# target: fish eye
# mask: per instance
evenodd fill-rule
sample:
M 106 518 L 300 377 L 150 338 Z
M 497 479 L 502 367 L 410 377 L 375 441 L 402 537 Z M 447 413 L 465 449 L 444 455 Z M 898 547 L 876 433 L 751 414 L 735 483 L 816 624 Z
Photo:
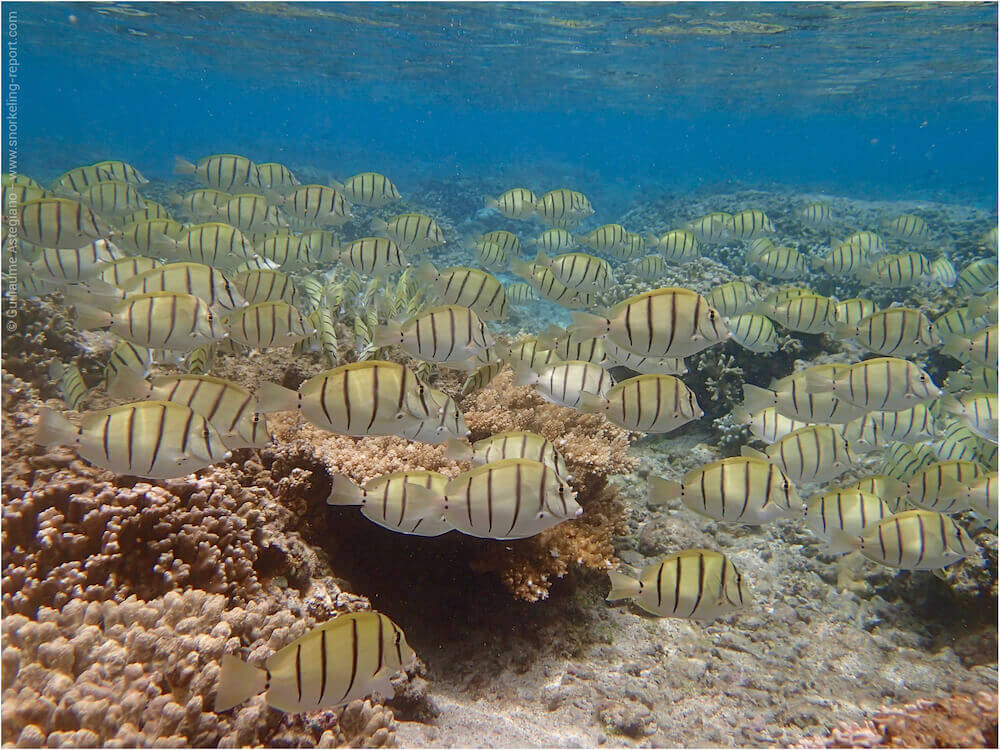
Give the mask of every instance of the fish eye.
M 209 439 L 210 437 L 210 432 L 207 426 L 203 429 L 203 435 L 205 439 Z
M 924 374 L 919 375 L 920 382 L 925 383 L 928 381 L 928 377 Z

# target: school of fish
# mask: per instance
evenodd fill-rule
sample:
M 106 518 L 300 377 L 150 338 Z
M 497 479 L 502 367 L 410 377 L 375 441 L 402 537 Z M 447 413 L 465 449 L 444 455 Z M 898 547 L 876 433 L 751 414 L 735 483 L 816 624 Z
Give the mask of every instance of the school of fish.
M 857 353 L 856 361 L 814 366 L 766 384 L 745 384 L 744 403 L 733 414 L 764 447 L 700 466 L 676 480 L 649 478 L 649 503 L 671 504 L 720 522 L 757 525 L 798 517 L 833 555 L 855 551 L 884 566 L 913 570 L 938 570 L 974 552 L 975 544 L 953 515 L 971 510 L 988 523 L 997 521 L 997 228 L 983 238 L 989 254 L 958 269 L 934 247 L 934 230 L 920 215 L 902 214 L 834 241 L 818 256 L 779 242 L 775 225 L 761 209 L 709 213 L 659 235 L 633 233 L 617 222 L 574 233 L 596 211 L 585 194 L 563 187 L 539 194 L 520 186 L 485 200 L 486 209 L 525 223 L 531 237 L 499 230 L 463 240 L 469 266 L 437 268 L 426 254 L 450 240 L 434 217 L 416 212 L 380 218 L 370 213 L 403 200 L 387 176 L 371 171 L 325 185 L 301 183 L 289 168 L 224 153 L 174 165 L 202 185 L 161 205 L 142 195 L 147 179 L 125 161 L 106 161 L 71 169 L 47 187 L 23 175 L 3 175 L 3 208 L 16 214 L 21 256 L 20 293 L 29 298 L 60 292 L 79 329 L 105 331 L 115 339 L 101 388 L 121 405 L 69 417 L 43 408 L 36 437 L 42 445 L 71 445 L 83 459 L 116 473 L 155 479 L 178 477 L 228 459 L 232 451 L 268 445 L 267 413 L 292 412 L 321 429 L 354 437 L 389 435 L 446 446 L 448 456 L 471 466 L 455 479 L 423 469 L 384 475 L 359 486 L 346 476 L 334 475 L 328 504 L 357 507 L 368 520 L 393 532 L 422 536 L 458 533 L 498 540 L 527 538 L 584 514 L 559 447 L 537 433 L 508 432 L 471 443 L 458 400 L 484 387 L 506 367 L 547 401 L 602 417 L 632 433 L 669 433 L 705 415 L 686 383 L 685 358 L 730 341 L 760 356 L 778 351 L 782 334 L 824 334 Z M 391 696 L 390 676 L 416 658 L 397 625 L 378 612 L 337 616 L 277 652 L 260 669 L 226 655 L 215 707 L 222 711 L 258 693 L 284 712 L 334 707 L 375 692 Z M 653 615 L 710 620 L 749 606 L 753 589 L 724 553 L 693 548 L 669 555 L 634 575 L 612 571 L 609 600 L 629 599 Z M 600 302 L 628 274 L 654 285 L 672 266 L 697 261 L 706 247 L 742 244 L 748 264 L 780 284 L 773 291 L 744 279 L 720 284 L 704 295 L 681 287 L 656 287 L 603 308 Z M 283 348 L 318 351 L 331 367 L 293 389 L 265 382 L 256 392 L 210 374 L 216 354 Z M 883 289 L 947 289 L 955 305 L 933 320 L 921 309 L 860 298 L 837 300 L 798 285 L 815 272 Z M 502 344 L 489 326 L 541 298 L 571 311 L 572 325 Z M 54 363 L 50 372 L 70 410 L 80 412 L 90 392 L 73 363 Z M 830 204 L 812 201 L 796 208 L 791 233 L 822 233 L 833 223 Z M 460 396 L 452 396 L 423 381 L 423 362 L 468 373 Z M 939 386 L 913 359 L 937 348 L 960 363 Z M 354 329 L 357 361 L 340 362 L 342 326 Z M 341 227 L 369 216 L 363 236 L 347 240 Z M 879 458 L 879 472 L 838 484 L 845 473 L 861 474 Z M 170 373 L 148 377 L 154 363 L 173 365 Z M 412 367 L 389 359 L 394 354 L 422 364 Z

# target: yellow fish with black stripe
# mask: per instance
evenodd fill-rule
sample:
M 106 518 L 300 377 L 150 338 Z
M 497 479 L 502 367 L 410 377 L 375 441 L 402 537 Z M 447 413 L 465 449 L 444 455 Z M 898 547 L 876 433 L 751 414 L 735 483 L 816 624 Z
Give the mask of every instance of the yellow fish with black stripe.
M 174 174 L 193 175 L 205 185 L 221 191 L 232 192 L 234 188 L 238 190 L 261 190 L 260 176 L 256 164 L 246 157 L 230 154 L 220 154 L 204 157 L 196 163 L 192 163 L 180 157 L 176 158 L 174 164 Z
M 383 174 L 375 172 L 362 172 L 347 179 L 342 183 L 331 181 L 331 186 L 344 195 L 352 203 L 365 206 L 379 208 L 399 200 L 401 196 L 395 184 Z
M 529 219 L 534 214 L 537 198 L 533 192 L 525 188 L 514 188 L 504 192 L 495 199 L 488 196 L 484 198 L 484 207 L 495 209 L 504 216 L 511 219 Z
M 828 481 L 837 478 L 860 462 L 851 451 L 848 443 L 839 429 L 826 425 L 809 425 L 787 435 L 768 447 L 763 454 L 743 445 L 741 455 L 750 457 L 765 458 L 780 469 L 793 483 L 802 484 Z
M 48 198 L 26 201 L 18 206 L 17 214 L 21 239 L 41 247 L 63 249 L 76 249 L 94 241 L 108 238 L 111 230 L 108 224 L 88 207 L 78 201 L 62 198 Z
M 388 221 L 377 218 L 372 220 L 371 225 L 374 232 L 381 233 L 398 244 L 406 252 L 412 251 L 418 253 L 445 243 L 445 239 L 443 231 L 437 222 L 431 217 L 418 213 L 404 213 Z
M 398 346 L 415 358 L 436 363 L 468 366 L 469 360 L 496 342 L 480 317 L 471 308 L 455 305 L 443 305 L 419 313 L 403 324 L 392 321 L 376 330 L 373 340 L 375 347 Z
M 281 300 L 258 303 L 237 309 L 228 315 L 225 320 L 231 341 L 256 349 L 264 349 L 274 347 L 290 347 L 316 332 L 298 309 Z
M 215 712 L 227 710 L 262 692 L 268 705 L 284 712 L 304 712 L 338 707 L 375 693 L 387 698 L 395 696 L 389 677 L 415 663 L 416 655 L 407 643 L 402 629 L 380 612 L 369 611 L 340 615 L 313 629 L 273 654 L 259 667 L 253 666 L 230 654 L 223 655 L 214 707 Z
M 72 445 L 81 457 L 98 467 L 120 474 L 153 479 L 168 479 L 182 476 L 227 459 L 230 455 L 218 433 L 207 420 L 183 405 L 166 401 L 144 401 L 84 414 L 79 427 L 72 424 L 60 414 L 44 407 L 40 409 L 36 440 L 40 445 Z
M 750 594 L 741 574 L 727 557 L 721 553 L 705 549 L 693 549 L 672 554 L 643 568 L 638 579 L 616 572 L 609 572 L 612 587 L 606 599 L 610 601 L 625 599 L 633 600 L 643 609 L 656 616 L 708 620 L 726 616 L 744 608 L 750 601 Z
M 933 324 L 920 310 L 902 307 L 894 307 L 875 312 L 864 318 L 855 326 L 839 326 L 836 331 L 839 338 L 854 340 L 870 351 L 887 356 L 908 357 L 925 351 L 942 343 Z
M 698 240 L 693 231 L 683 229 L 670 231 L 658 237 L 653 235 L 647 237 L 647 244 L 657 249 L 666 261 L 681 264 L 690 262 L 700 257 L 701 253 Z
M 141 347 L 185 351 L 225 338 L 227 334 L 220 319 L 211 311 L 208 303 L 196 296 L 184 293 L 153 292 L 145 294 L 138 294 L 116 303 L 107 311 L 85 304 L 75 305 L 75 324 L 83 330 L 108 329 L 116 335 Z
M 680 379 L 670 375 L 645 374 L 622 381 L 610 388 L 604 396 L 583 391 L 579 408 L 583 413 L 600 413 L 611 422 L 627 430 L 651 433 L 668 433 L 704 415 L 694 394 Z
M 946 515 L 930 511 L 917 509 L 897 513 L 869 526 L 860 537 L 846 536 L 840 543 L 849 549 L 859 550 L 866 558 L 889 567 L 910 570 L 933 570 L 945 567 L 975 552 L 977 548 L 966 532 Z
M 450 478 L 437 472 L 425 470 L 408 470 L 380 476 L 368 482 L 363 489 L 344 475 L 333 474 L 331 491 L 327 501 L 327 505 L 346 506 L 360 505 L 362 514 L 374 523 L 396 532 L 420 536 L 438 536 L 452 530 L 451 525 L 442 520 L 444 505 L 444 490 Z M 415 497 L 410 493 L 411 486 L 419 486 L 434 493 Z

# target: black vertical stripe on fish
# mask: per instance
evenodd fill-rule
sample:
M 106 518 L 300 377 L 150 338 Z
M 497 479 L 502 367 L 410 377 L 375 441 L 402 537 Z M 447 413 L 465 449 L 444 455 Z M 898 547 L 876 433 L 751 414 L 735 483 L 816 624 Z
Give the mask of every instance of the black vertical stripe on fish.
M 741 520 L 745 516 L 751 495 L 751 463 L 748 461 L 743 462 L 744 470 L 744 493 L 743 491 L 744 499 L 740 514 L 736 517 Z
M 661 563 L 658 569 L 657 578 L 657 606 L 658 608 L 662 606 L 663 583 L 663 576 L 665 565 L 665 563 Z M 680 580 L 679 573 L 679 567 L 678 570 L 678 581 Z M 676 608 L 676 594 L 675 596 L 675 610 Z
M 375 664 L 375 669 L 372 675 L 373 677 L 382 668 L 384 660 L 383 654 L 384 648 L 384 617 L 379 613 L 377 616 L 378 627 L 377 636 L 377 656 Z
M 706 512 L 708 509 L 708 498 L 706 490 L 706 479 L 707 471 L 699 471 L 700 497 L 701 503 Z M 722 470 L 720 466 L 720 471 Z
M 296 672 L 296 682 L 298 699 L 301 703 L 302 697 L 302 684 L 301 661 L 301 642 L 296 648 L 295 666 Z
M 321 660 L 321 683 L 319 695 L 317 701 L 317 705 L 321 704 L 324 696 L 327 680 L 327 654 L 326 633 L 326 629 L 321 629 L 321 640 L 320 644 Z M 380 630 L 381 628 L 381 620 L 380 622 Z
M 705 576 L 706 572 L 704 554 L 698 553 L 698 569 L 697 573 L 698 585 L 698 592 L 693 606 L 689 616 L 693 616 L 697 611 L 704 594 L 706 586 Z M 723 568 L 725 565 L 725 561 L 723 558 Z
M 487 513 L 488 527 L 487 532 L 492 533 L 493 513 L 493 481 L 495 472 L 490 470 L 487 474 Z
M 356 619 L 352 619 L 351 624 L 351 634 L 352 642 L 351 646 L 352 660 L 350 680 L 348 686 L 340 700 L 345 700 L 350 693 L 356 680 L 359 654 L 359 640 L 358 636 L 357 623 Z
M 149 466 L 149 471 L 152 472 L 154 466 L 163 441 L 166 424 L 166 409 L 164 406 L 158 421 L 158 428 Z
M 112 417 L 109 413 L 105 419 L 102 432 L 103 432 L 102 439 L 104 452 L 105 452 L 106 459 L 109 463 L 111 461 L 110 450 L 110 425 Z
M 515 507 L 510 527 L 507 534 L 511 534 L 516 524 L 520 514 L 522 498 L 522 465 L 518 463 L 515 470 L 515 480 L 516 484 L 515 495 Z

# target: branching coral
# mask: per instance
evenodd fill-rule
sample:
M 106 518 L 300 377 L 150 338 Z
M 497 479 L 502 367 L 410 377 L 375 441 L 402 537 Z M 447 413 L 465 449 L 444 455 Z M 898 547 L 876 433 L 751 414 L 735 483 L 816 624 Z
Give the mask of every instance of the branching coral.
M 829 737 L 820 747 L 945 747 L 968 748 L 997 746 L 998 702 L 996 694 L 982 691 L 972 695 L 959 695 L 938 701 L 920 700 L 897 709 L 884 709 L 875 713 L 871 719 L 860 725 L 841 724 L 832 731 Z

